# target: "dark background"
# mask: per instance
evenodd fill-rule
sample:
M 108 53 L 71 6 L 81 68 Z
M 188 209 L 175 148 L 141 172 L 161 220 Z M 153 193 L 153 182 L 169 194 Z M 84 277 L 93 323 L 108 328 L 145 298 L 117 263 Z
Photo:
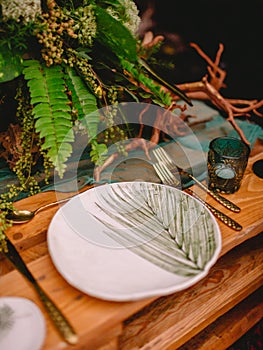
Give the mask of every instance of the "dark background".
M 263 0 L 257 0 L 244 1 L 228 0 L 170 1 L 166 0 L 136 0 L 141 16 L 149 6 L 153 6 L 154 12 L 148 27 L 156 34 L 163 34 L 167 37 L 166 43 L 174 48 L 174 54 L 172 58 L 175 65 L 173 77 L 175 83 L 179 83 L 199 80 L 206 73 L 206 63 L 201 59 L 193 48 L 189 48 L 189 42 L 196 42 L 213 60 L 220 42 L 225 48 L 222 56 L 221 67 L 226 70 L 227 76 L 225 82 L 228 86 L 220 92 L 225 96 L 230 98 L 257 99 L 263 99 Z

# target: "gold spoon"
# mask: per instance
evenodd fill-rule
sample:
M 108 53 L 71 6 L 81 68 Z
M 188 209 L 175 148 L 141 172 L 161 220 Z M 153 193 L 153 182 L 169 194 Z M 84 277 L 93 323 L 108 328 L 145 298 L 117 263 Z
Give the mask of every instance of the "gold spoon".
M 41 206 L 35 210 L 34 211 L 15 209 L 14 210 L 9 212 L 6 216 L 6 219 L 11 221 L 15 224 L 20 224 L 28 222 L 33 219 L 34 216 L 41 211 L 48 208 L 53 206 L 67 201 L 75 196 L 74 194 L 73 196 L 58 200 Z

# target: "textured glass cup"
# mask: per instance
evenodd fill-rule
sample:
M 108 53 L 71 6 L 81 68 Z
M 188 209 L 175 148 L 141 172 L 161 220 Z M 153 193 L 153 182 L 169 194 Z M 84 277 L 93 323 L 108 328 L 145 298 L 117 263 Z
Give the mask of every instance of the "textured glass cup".
M 208 177 L 209 181 L 208 185 L 210 190 L 226 193 L 234 193 L 239 189 L 247 164 L 248 159 L 250 152 L 249 146 L 239 139 L 230 137 L 218 137 L 210 142 L 208 154 Z

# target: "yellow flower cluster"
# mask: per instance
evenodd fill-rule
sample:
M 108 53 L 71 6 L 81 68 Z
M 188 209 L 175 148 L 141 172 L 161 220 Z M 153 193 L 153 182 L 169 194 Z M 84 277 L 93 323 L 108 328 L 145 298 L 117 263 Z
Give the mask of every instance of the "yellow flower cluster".
M 73 29 L 74 21 L 73 19 L 68 17 L 56 4 L 54 0 L 50 0 L 46 3 L 48 4 L 49 12 L 42 15 L 42 26 L 39 26 L 38 30 L 36 33 L 39 42 L 43 47 L 42 51 L 42 56 L 48 66 L 55 64 L 61 64 L 63 60 L 64 47 L 64 36 L 68 36 L 75 39 L 77 38 L 77 34 L 75 34 Z

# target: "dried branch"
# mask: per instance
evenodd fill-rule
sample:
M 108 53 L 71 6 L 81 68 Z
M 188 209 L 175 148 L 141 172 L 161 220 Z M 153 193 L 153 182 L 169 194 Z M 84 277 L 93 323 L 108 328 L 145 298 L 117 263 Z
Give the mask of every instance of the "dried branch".
M 249 144 L 242 130 L 235 121 L 235 117 L 242 116 L 249 117 L 251 112 L 261 117 L 263 116 L 258 110 L 263 105 L 263 101 L 254 100 L 230 99 L 223 97 L 219 91 L 226 86 L 224 82 L 227 73 L 219 67 L 222 54 L 224 50 L 223 44 L 220 44 L 214 62 L 204 52 L 196 43 L 190 43 L 190 46 L 194 48 L 197 52 L 208 64 L 207 69 L 208 74 L 201 79 L 200 81 L 182 84 L 177 84 L 177 87 L 183 91 L 190 98 L 205 100 L 210 100 L 214 106 L 228 115 L 227 119 L 245 143 Z M 138 138 L 133 139 L 130 144 L 126 145 L 125 150 L 129 151 L 139 147 L 145 151 L 147 157 L 149 158 L 149 149 L 160 141 L 161 131 L 170 135 L 184 136 L 187 132 L 183 127 L 184 123 L 178 123 L 178 119 L 173 117 L 169 111 L 178 108 L 183 112 L 186 106 L 181 106 L 175 103 L 180 98 L 176 95 L 171 94 L 173 98 L 173 103 L 164 114 L 158 111 L 155 117 L 153 126 L 152 135 L 149 143 L 146 143 L 144 139 L 141 139 L 144 125 L 143 118 L 148 109 L 147 107 L 142 111 L 139 117 L 140 128 Z M 95 177 L 98 181 L 101 172 L 120 155 L 117 153 L 110 156 L 106 161 L 102 167 L 98 167 L 95 172 Z M 154 38 L 151 32 L 145 38 L 144 44 L 146 48 L 150 48 L 157 43 L 164 39 L 161 36 Z M 185 117 L 182 113 L 181 118 Z
M 150 159 L 149 150 L 151 148 L 145 139 L 141 138 L 133 138 L 129 143 L 124 146 L 125 151 L 128 152 L 137 148 L 139 148 L 143 149 L 145 153 L 147 158 Z M 116 159 L 121 155 L 117 152 L 115 152 L 107 158 L 105 162 L 101 166 L 95 167 L 94 172 L 94 177 L 95 181 L 99 181 L 100 179 L 101 172 L 106 169 L 109 165 L 113 163 L 115 159 Z M 154 146 L 153 144 L 152 147 Z
M 194 43 L 190 43 L 190 46 L 194 48 L 201 57 L 208 63 L 207 70 L 210 76 L 210 82 L 215 88 L 218 92 L 222 87 L 226 87 L 225 83 L 224 85 L 224 80 L 226 76 L 226 72 L 219 67 L 220 62 L 222 54 L 224 50 L 224 48 L 223 44 L 219 44 L 219 48 L 214 62 L 208 57 L 198 45 Z
M 219 45 L 219 49 L 214 62 L 207 56 L 197 44 L 191 42 L 190 46 L 194 48 L 198 53 L 208 64 L 207 70 L 208 70 L 210 81 L 208 81 L 208 76 L 203 77 L 201 81 L 197 82 L 177 85 L 183 92 L 189 92 L 188 96 L 192 98 L 195 96 L 195 98 L 208 99 L 220 110 L 225 112 L 228 116 L 227 120 L 228 120 L 239 135 L 242 140 L 247 144 L 249 143 L 242 130 L 238 126 L 234 119 L 235 117 L 242 116 L 249 117 L 251 112 L 261 117 L 263 116 L 258 110 L 259 108 L 263 106 L 263 100 L 259 101 L 255 100 L 243 100 L 238 99 L 236 100 L 224 98 L 218 91 L 223 87 L 225 87 L 224 80 L 226 76 L 226 72 L 219 67 L 221 56 L 224 48 L 222 44 Z M 244 107 L 239 107 L 243 105 Z

